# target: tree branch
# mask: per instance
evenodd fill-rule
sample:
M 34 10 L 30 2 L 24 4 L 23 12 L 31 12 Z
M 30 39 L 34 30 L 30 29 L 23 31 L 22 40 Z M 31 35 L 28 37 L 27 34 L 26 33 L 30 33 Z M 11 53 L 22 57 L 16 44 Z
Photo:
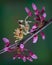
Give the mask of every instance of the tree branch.
M 51 19 L 47 21 L 45 21 L 44 25 L 40 28 L 33 32 L 31 33 L 33 34 L 29 35 L 31 36 L 26 39 L 23 39 L 18 43 L 13 44 L 8 47 L 12 49 L 15 48 L 22 43 L 25 45 L 32 37 L 33 39 L 33 36 L 37 34 L 43 30 L 52 23 L 52 19 Z M 1 51 L 0 49 L 0 54 L 4 53 L 5 52 L 6 52 L 3 48 Z

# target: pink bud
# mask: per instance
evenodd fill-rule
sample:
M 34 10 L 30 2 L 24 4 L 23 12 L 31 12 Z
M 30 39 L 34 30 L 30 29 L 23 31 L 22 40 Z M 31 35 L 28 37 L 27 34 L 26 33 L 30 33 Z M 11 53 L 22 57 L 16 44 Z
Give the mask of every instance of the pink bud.
M 24 48 L 24 44 L 20 44 L 20 48 L 23 49 Z
M 43 13 L 42 17 L 43 16 L 45 19 L 46 17 L 46 13 Z
M 27 56 L 27 61 L 28 59 L 31 63 L 33 61 L 31 57 L 29 56 Z
M 4 50 L 7 51 L 8 51 L 8 47 L 5 47 Z
M 36 43 L 38 40 L 38 35 L 35 35 L 33 38 L 33 43 Z
M 13 59 L 14 61 L 17 57 L 17 53 L 16 55 L 14 55 Z
M 42 15 L 40 18 L 41 22 L 45 21 L 44 20 L 44 17 Z
M 7 38 L 3 38 L 4 44 L 5 42 L 5 47 L 9 47 L 10 43 L 8 39 Z
M 36 5 L 33 3 L 32 4 L 33 11 L 34 9 L 36 12 L 37 9 Z
M 9 43 L 9 40 L 6 38 L 1 39 L 6 43 Z
M 10 52 L 13 50 L 8 47 L 5 47 L 4 50 Z
M 25 11 L 27 12 L 28 16 L 32 16 L 32 13 L 29 8 L 25 7 Z
M 45 11 L 45 7 L 42 7 L 41 13 L 42 15 Z
M 34 14 L 37 16 L 39 16 L 40 13 L 39 10 L 36 10 Z
M 34 59 L 35 59 L 39 58 L 34 54 L 33 54 L 30 56 Z
M 45 34 L 42 32 L 40 33 L 43 40 L 45 40 Z
M 37 28 L 37 24 L 34 24 L 32 28 L 32 29 L 36 29 Z
M 34 59 L 37 59 L 37 57 L 33 52 L 29 51 L 29 55 Z
M 32 17 L 30 16 L 32 16 L 32 12 L 30 11 L 28 14 L 28 16 Z
M 30 9 L 26 7 L 25 6 L 25 10 L 28 14 L 30 11 Z
M 23 58 L 22 58 L 25 63 L 26 61 L 26 57 L 24 55 Z
M 31 29 L 30 32 L 31 33 L 35 31 L 34 29 Z
M 34 32 L 37 28 L 38 26 L 39 25 L 35 24 L 32 26 L 32 30 L 31 28 L 30 33 Z
M 24 55 L 20 55 L 20 57 L 25 63 L 26 61 L 26 57 Z

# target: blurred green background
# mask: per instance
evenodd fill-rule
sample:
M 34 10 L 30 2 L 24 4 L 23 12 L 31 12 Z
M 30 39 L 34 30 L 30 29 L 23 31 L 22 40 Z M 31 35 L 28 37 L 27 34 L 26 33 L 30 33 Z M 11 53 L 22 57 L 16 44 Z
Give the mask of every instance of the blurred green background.
M 13 34 L 14 30 L 18 27 L 16 19 L 24 19 L 27 15 L 24 8 L 27 6 L 28 7 L 32 10 L 32 6 L 31 5 L 33 1 L 37 6 L 40 10 L 42 7 L 43 6 L 45 6 L 46 10 L 47 16 L 46 20 L 50 20 L 48 19 L 52 18 L 52 0 L 12 0 L 14 1 L 10 0 L 11 1 L 7 0 L 9 1 L 1 0 L 0 1 L 0 51 L 4 46 L 4 44 L 2 40 L 3 37 L 8 37 L 6 38 L 10 39 L 11 44 L 15 43 L 14 42 L 14 36 L 13 38 L 14 35 Z M 30 65 L 28 64 L 33 65 L 31 64 L 38 65 L 52 65 L 52 23 L 51 25 L 47 27 L 44 31 L 46 35 L 46 37 L 45 41 L 42 40 L 40 35 L 39 34 L 39 39 L 37 43 L 36 44 L 32 44 L 32 40 L 28 42 L 30 43 L 28 45 L 27 43 L 27 48 L 30 48 L 36 55 L 37 53 L 38 59 L 39 60 L 33 60 L 35 61 L 31 62 L 28 61 L 24 63 L 22 60 L 17 60 L 19 59 L 13 60 L 12 58 L 13 54 L 9 53 L 5 53 L 0 55 L 0 65 L 19 65 L 17 64 L 22 65 Z M 32 20 L 31 18 L 30 20 Z

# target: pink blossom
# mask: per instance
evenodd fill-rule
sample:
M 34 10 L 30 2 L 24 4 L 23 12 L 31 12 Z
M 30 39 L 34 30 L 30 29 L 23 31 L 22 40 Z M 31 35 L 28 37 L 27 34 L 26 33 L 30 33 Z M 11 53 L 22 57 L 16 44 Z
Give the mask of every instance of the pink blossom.
M 40 13 L 38 9 L 37 10 L 37 6 L 33 3 L 32 2 L 32 7 L 35 12 L 34 14 L 37 16 L 39 16 L 39 12 Z
M 33 39 L 33 43 L 36 43 L 38 40 L 38 35 L 34 35 Z M 37 28 L 33 26 L 31 30 L 30 29 L 30 33 L 34 33 L 32 32 L 36 31 Z M 45 39 L 45 34 L 42 32 L 40 32 L 40 34 L 43 40 Z
M 30 11 L 30 9 L 26 7 L 25 6 L 25 10 L 28 14 Z
M 20 50 L 23 51 L 24 51 L 24 44 L 20 44 Z
M 31 57 L 34 59 L 37 59 L 37 57 L 34 53 Z
M 42 7 L 41 13 L 42 15 L 45 11 L 45 7 Z
M 36 5 L 33 3 L 32 4 L 33 11 L 34 9 L 36 12 L 37 9 Z
M 39 16 L 40 13 L 39 10 L 37 10 L 33 13 L 37 16 Z
M 42 10 L 40 12 L 37 8 L 37 7 L 33 2 L 32 5 L 33 10 L 35 10 L 34 14 L 38 17 L 34 18 L 34 20 L 41 22 L 46 18 L 45 7 L 42 7 Z
M 33 29 L 36 29 L 37 28 L 37 24 L 33 24 L 35 25 L 31 28 Z
M 14 49 L 8 48 L 10 47 L 5 47 L 4 50 L 10 52 Z
M 7 38 L 3 38 L 3 40 L 5 43 L 9 43 L 9 40 Z
M 37 28 L 38 26 L 39 25 L 35 24 L 32 26 L 32 30 L 31 28 L 30 33 L 34 32 Z
M 43 40 L 45 40 L 45 35 L 42 31 L 40 34 Z
M 37 59 L 38 58 L 33 52 L 29 51 L 29 55 L 34 59 Z
M 28 16 L 32 16 L 32 13 L 29 8 L 25 7 L 25 10 L 28 15 Z
M 39 15 L 35 18 L 33 19 L 40 22 L 43 22 L 46 17 L 46 13 L 41 14 L 43 15 Z
M 33 43 L 36 43 L 38 40 L 38 35 L 35 35 L 33 38 Z
M 31 63 L 33 60 L 30 56 L 27 56 L 27 61 L 28 59 Z
M 7 38 L 3 38 L 3 40 L 5 44 L 4 50 L 10 52 L 13 50 L 10 48 L 9 49 L 10 43 L 10 42 Z
M 44 14 L 40 17 L 40 21 L 42 21 L 43 22 L 46 17 L 46 13 L 42 13 Z
M 24 49 L 22 48 L 24 48 L 24 44 L 20 44 L 20 48 Z
M 46 17 L 46 13 L 43 13 L 42 17 L 43 16 L 45 19 Z
M 6 38 L 1 39 L 4 41 L 5 45 L 5 47 L 8 47 L 10 45 L 10 41 Z
M 24 55 L 22 59 L 25 63 L 26 61 L 26 57 Z
M 38 24 L 39 22 L 41 23 L 44 22 L 45 19 L 46 18 L 45 7 L 42 7 L 42 10 L 40 11 L 37 9 L 37 6 L 34 3 L 32 3 L 32 8 L 33 8 L 35 16 L 36 15 L 36 18 L 34 18 L 35 21 L 37 21 Z M 37 28 L 39 27 L 37 26 L 37 28 L 36 28 L 36 26 L 34 25 L 32 27 L 30 31 L 30 33 L 33 33 L 34 31 L 36 31 Z M 33 43 L 36 43 L 38 41 L 38 35 L 36 35 L 33 37 Z M 45 39 L 45 34 L 44 33 L 40 33 L 40 34 L 43 40 Z M 36 24 L 36 23 L 35 23 Z
M 5 47 L 4 50 L 7 51 L 8 51 L 8 47 Z

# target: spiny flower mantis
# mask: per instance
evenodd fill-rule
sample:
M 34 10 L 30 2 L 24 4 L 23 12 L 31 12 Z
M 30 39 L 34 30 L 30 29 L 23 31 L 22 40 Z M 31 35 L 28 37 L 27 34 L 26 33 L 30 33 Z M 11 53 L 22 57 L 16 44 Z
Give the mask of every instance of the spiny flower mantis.
M 14 33 L 16 35 L 13 37 L 17 37 L 16 38 L 15 42 L 19 41 L 23 39 L 24 35 L 26 35 L 30 33 L 29 30 L 30 28 L 29 23 L 31 23 L 31 21 L 27 21 L 28 17 L 28 16 L 24 19 L 26 20 L 19 20 L 17 21 L 19 25 L 19 28 L 16 29 Z M 22 24 L 25 23 L 24 25 Z

